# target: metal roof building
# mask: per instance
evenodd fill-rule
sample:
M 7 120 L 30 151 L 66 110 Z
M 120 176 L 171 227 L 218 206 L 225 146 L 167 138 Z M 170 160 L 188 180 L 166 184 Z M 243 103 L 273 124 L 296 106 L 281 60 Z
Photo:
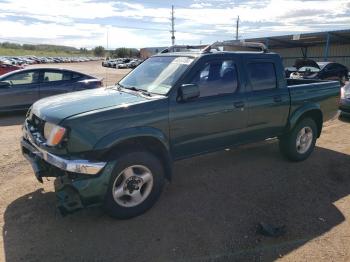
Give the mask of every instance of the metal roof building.
M 269 37 L 245 39 L 246 43 L 251 41 L 264 43 L 268 48 L 268 49 L 281 55 L 285 66 L 292 66 L 296 58 L 310 58 L 319 61 L 334 61 L 345 65 L 350 69 L 350 29 L 344 30 L 301 34 L 295 35 L 288 35 Z
M 346 66 L 350 69 L 350 29 L 345 30 L 331 31 L 322 32 L 277 36 L 245 39 L 244 42 L 257 42 L 264 43 L 270 51 L 276 52 L 282 57 L 284 66 L 286 67 L 293 66 L 296 59 L 299 58 L 309 58 L 318 62 L 325 61 L 331 61 L 338 62 Z M 142 48 L 140 51 L 142 58 L 147 58 L 157 53 L 166 48 L 167 47 L 154 47 L 150 48 Z M 236 50 L 228 48 L 227 50 Z

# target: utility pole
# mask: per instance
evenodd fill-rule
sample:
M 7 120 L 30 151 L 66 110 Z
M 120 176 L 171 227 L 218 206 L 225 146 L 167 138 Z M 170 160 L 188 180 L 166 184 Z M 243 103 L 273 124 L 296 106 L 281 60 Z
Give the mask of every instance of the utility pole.
M 238 40 L 239 36 L 239 16 L 237 17 L 236 26 L 236 40 Z
M 172 5 L 171 18 L 171 32 L 170 30 L 171 34 L 172 46 L 176 45 L 175 44 L 175 24 L 174 9 L 174 5 Z

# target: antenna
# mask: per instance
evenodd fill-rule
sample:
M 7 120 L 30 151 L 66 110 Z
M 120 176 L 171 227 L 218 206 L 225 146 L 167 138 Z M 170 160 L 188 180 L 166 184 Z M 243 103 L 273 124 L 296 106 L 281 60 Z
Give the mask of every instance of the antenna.
M 171 32 L 170 30 L 171 34 L 172 46 L 176 45 L 175 44 L 175 24 L 174 9 L 174 5 L 172 5 L 171 18 Z
M 238 15 L 236 22 L 236 38 L 234 39 L 238 40 L 239 36 L 239 17 Z
M 106 42 L 106 54 L 107 54 L 109 46 L 109 28 L 107 27 Z M 108 77 L 108 70 L 106 66 L 105 68 L 105 72 L 106 76 L 105 87 L 107 87 Z

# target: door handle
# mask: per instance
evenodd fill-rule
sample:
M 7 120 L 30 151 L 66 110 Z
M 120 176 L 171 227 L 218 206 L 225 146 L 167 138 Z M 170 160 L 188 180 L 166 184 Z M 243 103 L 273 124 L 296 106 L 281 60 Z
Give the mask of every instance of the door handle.
M 280 96 L 274 96 L 273 100 L 275 100 L 273 101 L 277 103 L 282 102 L 282 97 Z
M 234 107 L 237 108 L 244 108 L 245 104 L 243 101 L 236 101 L 238 102 L 234 102 Z

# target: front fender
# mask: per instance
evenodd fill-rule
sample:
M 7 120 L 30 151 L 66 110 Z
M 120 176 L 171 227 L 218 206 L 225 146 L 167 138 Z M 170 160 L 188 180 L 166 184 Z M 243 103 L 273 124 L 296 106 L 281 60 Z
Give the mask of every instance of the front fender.
M 129 139 L 141 137 L 151 137 L 156 139 L 161 142 L 167 151 L 169 152 L 170 150 L 168 139 L 164 133 L 160 130 L 155 128 L 149 127 L 135 127 L 133 128 L 129 128 L 118 131 L 110 134 L 104 137 L 98 141 L 94 147 L 94 150 L 103 150 L 111 148 L 115 146 L 120 143 Z

